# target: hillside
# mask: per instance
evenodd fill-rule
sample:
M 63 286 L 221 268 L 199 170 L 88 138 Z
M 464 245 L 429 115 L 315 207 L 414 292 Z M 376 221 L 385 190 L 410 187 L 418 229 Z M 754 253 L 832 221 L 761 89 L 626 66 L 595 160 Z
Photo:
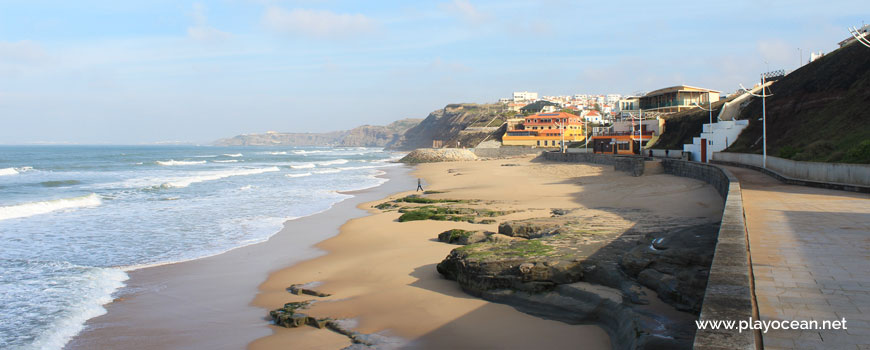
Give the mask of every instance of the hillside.
M 384 147 L 396 141 L 410 128 L 420 123 L 421 119 L 414 119 L 410 118 L 397 121 L 385 126 L 364 125 L 350 130 L 321 133 L 293 133 L 271 132 L 260 134 L 246 134 L 215 141 L 214 144 L 220 146 L 275 146 L 279 145 L 292 146 L 341 146 L 364 147 Z
M 498 130 L 503 130 L 499 128 L 508 112 L 505 105 L 500 104 L 449 104 L 445 108 L 431 112 L 422 122 L 411 128 L 393 144 L 386 146 L 391 149 L 402 150 L 409 150 L 432 147 L 434 140 L 441 140 L 444 146 L 457 147 L 457 142 L 460 147 L 473 147 L 488 137 L 499 139 Z M 464 130 L 469 126 L 476 127 L 482 127 L 487 125 L 491 126 L 488 128 Z
M 837 50 L 812 63 L 806 65 L 775 82 L 769 90 L 774 95 L 767 99 L 767 132 L 768 154 L 796 160 L 828 162 L 870 163 L 870 90 L 870 49 L 856 43 Z M 726 152 L 761 153 L 762 120 L 762 100 L 754 97 L 750 104 L 740 112 L 739 119 L 750 119 L 750 124 Z

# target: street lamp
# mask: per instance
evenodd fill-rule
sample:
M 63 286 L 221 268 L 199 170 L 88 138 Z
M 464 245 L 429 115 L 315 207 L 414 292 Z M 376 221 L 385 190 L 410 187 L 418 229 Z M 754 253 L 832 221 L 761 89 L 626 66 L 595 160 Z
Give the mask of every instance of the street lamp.
M 761 77 L 762 82 L 761 89 L 762 94 L 760 95 L 753 93 L 749 90 L 744 87 L 740 84 L 741 89 L 752 96 L 758 97 L 762 97 L 762 104 L 763 114 L 762 118 L 763 124 L 763 168 L 767 169 L 766 168 L 767 147 L 766 146 L 766 97 L 771 96 L 773 94 L 768 94 L 764 91 L 766 83 L 766 74 L 762 74 Z
M 848 28 L 851 35 L 859 42 L 863 45 L 867 47 L 870 47 L 870 39 L 867 39 L 867 33 L 861 33 L 860 30 L 854 27 L 849 27 L 851 28 Z

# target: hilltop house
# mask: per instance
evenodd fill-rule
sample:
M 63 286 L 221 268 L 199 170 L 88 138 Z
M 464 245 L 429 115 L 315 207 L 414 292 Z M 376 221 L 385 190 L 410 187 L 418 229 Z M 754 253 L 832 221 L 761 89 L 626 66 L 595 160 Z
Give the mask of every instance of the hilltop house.
M 696 108 L 695 103 L 705 107 L 709 103 L 718 101 L 720 97 L 720 92 L 713 90 L 684 85 L 680 85 L 661 89 L 650 92 L 639 98 L 639 108 L 645 112 L 674 113 L 690 109 Z
M 586 122 L 600 124 L 604 123 L 603 122 L 602 114 L 595 110 L 587 110 L 589 111 L 584 111 L 583 116 Z
M 502 139 L 504 145 L 528 146 L 543 147 L 560 147 L 563 139 L 565 143 L 572 142 L 584 141 L 583 124 L 579 116 L 562 112 L 556 113 L 541 113 L 524 117 L 521 123 L 516 119 L 509 120 L 508 124 L 508 128 Z

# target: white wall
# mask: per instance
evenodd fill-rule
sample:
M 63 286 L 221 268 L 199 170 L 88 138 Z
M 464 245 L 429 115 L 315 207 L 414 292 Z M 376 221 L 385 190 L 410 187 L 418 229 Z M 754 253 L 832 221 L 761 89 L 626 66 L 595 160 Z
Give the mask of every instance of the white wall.
M 690 160 L 695 161 L 701 161 L 701 138 L 707 142 L 707 150 L 706 160 L 712 159 L 713 153 L 722 151 L 732 144 L 743 130 L 748 126 L 748 120 L 730 120 L 728 121 L 722 121 L 711 124 L 704 124 L 702 133 L 697 137 L 693 137 L 693 144 L 685 144 L 683 148 L 683 152 L 690 152 L 691 155 Z

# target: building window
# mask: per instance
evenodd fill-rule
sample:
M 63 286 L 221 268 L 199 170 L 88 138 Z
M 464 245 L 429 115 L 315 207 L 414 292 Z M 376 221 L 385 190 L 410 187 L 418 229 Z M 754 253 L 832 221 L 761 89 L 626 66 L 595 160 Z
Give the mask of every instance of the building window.
M 538 146 L 542 145 L 540 144 L 540 140 L 537 141 L 537 146 Z

